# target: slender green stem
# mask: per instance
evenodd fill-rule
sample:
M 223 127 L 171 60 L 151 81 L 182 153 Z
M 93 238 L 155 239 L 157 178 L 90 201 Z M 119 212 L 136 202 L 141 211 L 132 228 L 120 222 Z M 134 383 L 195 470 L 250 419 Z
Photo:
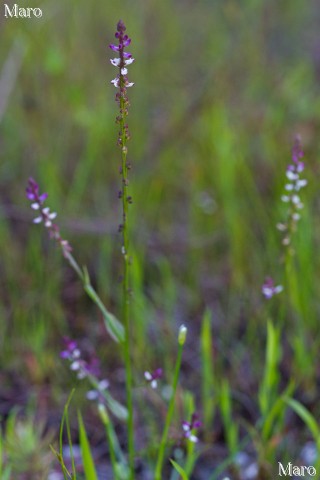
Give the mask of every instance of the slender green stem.
M 155 473 L 155 480 L 162 480 L 162 471 L 165 451 L 169 430 L 173 415 L 174 411 L 175 401 L 175 397 L 179 376 L 181 365 L 182 356 L 183 348 L 183 344 L 179 343 L 178 352 L 177 358 L 175 366 L 171 397 L 169 403 L 165 424 L 160 445 L 159 449 L 158 456 Z
M 131 340 L 130 329 L 129 306 L 130 302 L 129 283 L 129 259 L 128 250 L 129 246 L 128 233 L 128 194 L 127 196 L 128 180 L 127 147 L 126 148 L 127 137 L 123 113 L 120 118 L 121 151 L 121 158 L 122 162 L 121 166 L 122 178 L 122 237 L 123 243 L 122 247 L 123 263 L 123 324 L 125 329 L 124 350 L 124 355 L 126 375 L 126 387 L 128 418 L 127 424 L 128 436 L 128 450 L 129 458 L 130 480 L 134 480 L 134 461 L 135 457 L 134 444 L 133 400 L 132 396 L 133 384 L 131 360 Z M 126 107 L 124 95 L 120 93 L 120 112 L 124 112 Z M 120 90 L 125 87 L 123 76 L 120 72 Z M 123 63 L 123 58 L 121 58 L 121 66 Z M 122 51 L 119 56 L 123 55 Z

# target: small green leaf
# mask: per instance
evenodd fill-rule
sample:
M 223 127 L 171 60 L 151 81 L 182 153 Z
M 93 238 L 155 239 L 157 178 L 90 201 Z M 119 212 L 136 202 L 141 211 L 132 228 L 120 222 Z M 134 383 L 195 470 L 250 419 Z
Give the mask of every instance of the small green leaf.
M 114 415 L 116 417 L 120 420 L 126 421 L 128 418 L 128 412 L 126 407 L 125 407 L 112 397 L 108 391 L 105 391 L 104 394 L 105 400 L 106 398 L 107 405 L 109 409 Z
M 98 478 L 95 467 L 90 447 L 81 414 L 82 413 L 78 412 L 79 434 L 83 465 L 86 480 L 98 480 Z
M 116 341 L 122 343 L 124 342 L 125 335 L 123 326 L 117 319 L 113 314 L 104 309 L 102 312 L 106 328 L 111 337 Z
M 318 446 L 320 443 L 320 430 L 318 424 L 316 420 L 308 410 L 299 402 L 291 398 L 287 398 L 286 401 L 289 406 L 295 411 L 297 415 L 299 415 L 309 429 L 313 436 Z
M 176 462 L 174 460 L 170 459 L 170 461 L 173 466 L 178 473 L 179 473 L 182 478 L 182 480 L 189 480 L 187 474 L 183 468 Z
M 86 270 L 84 270 L 84 274 L 85 278 L 84 288 L 89 297 L 90 297 L 99 308 L 102 313 L 104 320 L 105 325 L 108 332 L 113 339 L 117 342 L 124 343 L 125 334 L 123 325 L 121 324 L 113 314 L 108 311 L 101 300 L 98 295 L 90 284 L 88 279 L 86 275 L 87 275 Z

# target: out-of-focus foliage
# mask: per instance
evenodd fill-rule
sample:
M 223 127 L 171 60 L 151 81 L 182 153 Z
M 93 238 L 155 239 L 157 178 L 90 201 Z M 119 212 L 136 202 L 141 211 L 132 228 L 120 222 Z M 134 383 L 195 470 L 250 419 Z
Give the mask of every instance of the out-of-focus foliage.
M 303 194 L 304 208 L 295 241 L 294 274 L 299 285 L 293 299 L 283 294 L 281 320 L 283 346 L 280 385 L 294 376 L 306 402 L 317 417 L 318 339 L 320 257 L 315 250 L 320 238 L 318 176 L 320 109 L 320 39 L 319 32 L 320 8 L 316 0 L 244 0 L 191 1 L 173 0 L 100 1 L 48 0 L 41 4 L 33 0 L 28 5 L 42 7 L 42 19 L 5 19 L 0 11 L 0 312 L 1 414 L 15 403 L 25 404 L 30 391 L 40 392 L 49 407 L 65 403 L 68 374 L 58 359 L 61 337 L 67 333 L 82 340 L 88 351 L 95 345 L 106 369 L 106 376 L 121 378 L 115 347 L 107 340 L 99 313 L 83 296 L 76 278 L 60 258 L 60 253 L 32 220 L 24 194 L 27 179 L 31 174 L 49 194 L 48 205 L 58 213 L 59 226 L 77 253 L 80 265 L 87 264 L 95 287 L 109 308 L 118 315 L 120 288 L 118 284 L 120 254 L 118 190 L 119 186 L 116 114 L 113 85 L 114 69 L 109 62 L 109 47 L 118 18 L 125 20 L 132 42 L 131 50 L 136 60 L 129 73 L 135 84 L 131 91 L 129 158 L 133 166 L 130 187 L 134 203 L 130 223 L 133 253 L 132 280 L 133 285 L 134 353 L 136 374 L 160 362 L 170 372 L 174 356 L 174 333 L 183 318 L 191 331 L 183 381 L 201 399 L 201 358 L 212 358 L 208 349 L 212 344 L 215 376 L 227 378 L 232 392 L 241 392 L 234 414 L 241 416 L 242 410 L 257 411 L 257 393 L 264 366 L 267 318 L 277 326 L 278 312 L 274 304 L 266 310 L 260 287 L 267 273 L 281 278 L 281 236 L 274 226 L 286 214 L 280 200 L 294 135 L 300 133 L 305 154 L 308 185 Z M 201 320 L 206 309 L 211 312 L 212 341 L 200 344 Z M 204 400 L 206 418 L 212 418 L 208 402 Z M 150 431 L 157 431 L 156 421 L 149 418 Z M 83 392 L 80 386 L 76 395 L 80 402 Z M 144 348 L 151 341 L 152 349 Z

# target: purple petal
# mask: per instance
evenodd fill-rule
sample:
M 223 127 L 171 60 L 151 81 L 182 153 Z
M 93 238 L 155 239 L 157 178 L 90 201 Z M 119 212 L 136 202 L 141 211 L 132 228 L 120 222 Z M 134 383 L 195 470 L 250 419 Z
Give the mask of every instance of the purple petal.
M 114 51 L 119 51 L 119 46 L 112 44 L 110 44 L 109 47 L 111 49 Z
M 63 336 L 63 341 L 66 347 L 69 352 L 71 351 L 71 352 L 77 348 L 77 342 L 74 340 L 70 339 L 70 338 L 65 336 L 64 338 Z
M 162 368 L 160 368 L 156 369 L 153 373 L 153 377 L 154 379 L 161 378 L 163 373 L 163 372 Z
M 27 190 L 29 189 L 26 189 L 26 190 L 26 196 L 29 200 L 33 201 L 37 199 L 36 198 L 35 194 Z
M 30 187 L 35 189 L 38 190 L 39 188 L 39 186 L 35 180 L 31 177 L 29 177 L 28 182 L 28 183 Z
M 48 197 L 48 193 L 44 193 L 40 195 L 39 198 L 39 199 L 41 202 L 45 201 Z
M 127 46 L 131 43 L 131 39 L 129 38 L 125 39 L 124 40 L 123 45 L 126 47 Z
M 185 421 L 183 421 L 182 424 L 183 429 L 187 432 L 189 432 L 191 427 L 190 423 Z
M 123 52 L 124 59 L 125 58 L 131 58 L 132 56 L 132 54 L 128 52 Z

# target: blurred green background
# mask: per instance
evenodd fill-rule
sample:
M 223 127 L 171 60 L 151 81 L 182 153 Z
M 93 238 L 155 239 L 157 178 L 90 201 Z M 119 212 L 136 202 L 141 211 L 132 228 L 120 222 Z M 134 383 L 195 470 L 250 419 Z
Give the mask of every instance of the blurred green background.
M 317 249 L 320 240 L 318 178 L 320 107 L 320 7 L 316 0 L 201 0 L 162 0 L 110 1 L 58 0 L 41 3 L 31 0 L 27 4 L 43 8 L 42 19 L 4 19 L 2 4 L 0 12 L 0 323 L 0 414 L 6 415 L 14 405 L 25 405 L 32 399 L 56 428 L 72 377 L 59 359 L 62 336 L 67 334 L 80 340 L 88 351 L 97 350 L 107 373 L 117 378 L 120 363 L 117 352 L 105 333 L 99 314 L 82 293 L 81 286 L 43 230 L 34 225 L 25 192 L 27 178 L 32 175 L 49 195 L 48 204 L 58 215 L 58 225 L 72 245 L 79 264 L 87 265 L 96 287 L 109 308 L 119 313 L 120 238 L 117 232 L 120 216 L 117 195 L 119 185 L 115 91 L 110 81 L 115 75 L 108 44 L 113 41 L 116 22 L 123 18 L 132 41 L 130 50 L 136 60 L 128 72 L 135 85 L 129 92 L 131 105 L 128 121 L 132 138 L 129 144 L 129 158 L 132 165 L 130 189 L 134 201 L 130 221 L 133 261 L 132 272 L 135 370 L 141 382 L 143 369 L 162 363 L 170 372 L 179 324 L 186 323 L 190 332 L 183 377 L 184 383 L 198 399 L 200 374 L 199 331 L 204 309 L 210 309 L 216 371 L 229 379 L 233 391 L 251 399 L 255 395 L 263 367 L 267 316 L 277 323 L 279 308 L 274 302 L 269 309 L 260 292 L 266 274 L 282 280 L 281 236 L 274 226 L 285 217 L 285 207 L 280 201 L 295 134 L 300 133 L 306 156 L 306 173 L 309 183 L 302 196 L 305 206 L 295 241 L 295 273 L 299 286 L 296 303 L 282 295 L 285 306 L 281 379 L 285 382 L 293 376 L 301 387 L 301 395 L 315 412 L 318 380 L 320 264 Z M 79 403 L 84 393 L 79 386 L 77 396 Z M 152 349 L 144 348 L 152 341 Z

